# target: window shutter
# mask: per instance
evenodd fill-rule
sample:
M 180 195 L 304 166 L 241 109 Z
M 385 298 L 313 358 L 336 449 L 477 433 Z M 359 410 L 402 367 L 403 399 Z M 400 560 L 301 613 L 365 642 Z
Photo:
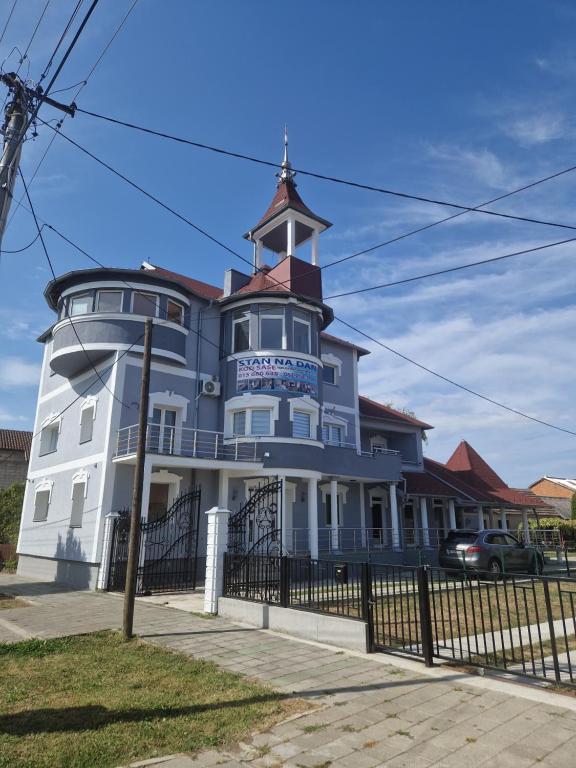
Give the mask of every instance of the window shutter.
M 81 415 L 80 436 L 80 443 L 84 443 L 92 440 L 93 435 L 94 413 L 94 407 L 84 408 Z
M 70 527 L 82 527 L 82 521 L 84 508 L 85 483 L 73 483 L 72 506 L 70 522 Z
M 33 523 L 47 520 L 50 495 L 49 489 L 36 492 L 35 497 L 35 504 L 34 508 Z
M 270 435 L 270 410 L 254 409 L 251 414 L 251 435 Z

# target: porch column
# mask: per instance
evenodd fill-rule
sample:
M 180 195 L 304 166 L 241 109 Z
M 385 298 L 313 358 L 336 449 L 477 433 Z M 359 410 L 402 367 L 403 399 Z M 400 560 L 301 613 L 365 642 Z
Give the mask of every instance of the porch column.
M 309 545 L 310 555 L 311 559 L 318 559 L 318 482 L 316 478 L 310 478 L 308 481 L 308 525 Z
M 478 526 L 478 530 L 484 530 L 485 527 L 484 524 L 483 508 L 482 505 L 477 505 Z
M 225 509 L 228 507 L 229 487 L 229 475 L 227 470 L 220 470 L 219 476 L 218 499 L 218 506 Z
M 453 530 L 457 528 L 456 518 L 455 505 L 454 499 L 449 499 L 448 503 L 449 521 L 449 527 Z
M 495 526 L 494 525 L 494 521 L 493 512 L 492 508 L 489 508 L 488 512 L 489 526 L 492 530 Z
M 365 497 L 365 487 L 363 482 L 359 482 L 360 502 L 360 515 L 361 537 L 361 544 L 364 549 L 367 545 L 366 520 Z
M 505 509 L 500 509 L 500 518 L 501 526 L 502 530 L 508 530 L 506 513 Z
M 294 256 L 296 247 L 296 223 L 294 218 L 290 217 L 287 222 L 287 256 Z
M 522 510 L 523 533 L 523 539 L 525 544 L 530 544 L 531 540 L 529 524 L 528 516 L 528 512 L 524 507 Z
M 333 478 L 330 482 L 331 512 L 331 549 L 338 551 L 339 549 L 338 511 L 338 503 L 337 480 Z
M 278 478 L 281 482 L 281 496 L 280 500 L 281 508 L 281 536 L 282 554 L 285 555 L 291 550 L 291 531 L 288 526 L 287 513 L 286 480 L 286 476 L 280 476 L 279 474 Z
M 262 240 L 258 239 L 255 244 L 255 267 L 258 271 L 261 267 L 262 263 Z
M 392 547 L 397 550 L 401 549 L 400 533 L 398 509 L 396 491 L 397 483 L 393 482 L 390 485 L 390 507 L 392 531 Z
M 319 235 L 318 230 L 314 229 L 312 234 L 311 243 L 311 262 L 314 266 L 319 264 L 318 246 L 319 240 Z
M 428 516 L 427 501 L 426 497 L 420 497 L 420 510 L 422 531 L 423 541 L 423 546 L 428 547 L 430 544 L 429 529 Z

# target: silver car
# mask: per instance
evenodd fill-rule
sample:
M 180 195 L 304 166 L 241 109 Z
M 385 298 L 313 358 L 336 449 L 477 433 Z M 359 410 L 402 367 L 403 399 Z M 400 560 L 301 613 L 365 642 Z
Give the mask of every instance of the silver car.
M 544 563 L 542 555 L 535 546 L 525 545 L 508 532 L 498 529 L 489 529 L 481 531 L 455 530 L 450 531 L 439 547 L 439 563 L 442 568 L 471 571 L 496 577 L 501 574 L 525 572 L 537 575 L 542 574 Z

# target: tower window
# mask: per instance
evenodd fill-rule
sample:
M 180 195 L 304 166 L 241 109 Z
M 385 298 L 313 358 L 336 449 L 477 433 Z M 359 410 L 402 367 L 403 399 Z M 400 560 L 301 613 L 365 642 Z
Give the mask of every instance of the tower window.
M 73 316 L 91 313 L 93 305 L 93 298 L 91 294 L 83 294 L 72 298 L 69 305 L 69 314 Z
M 293 323 L 293 347 L 294 351 L 303 353 L 310 354 L 311 343 L 310 334 L 310 323 L 307 318 L 295 316 Z
M 136 314 L 151 317 L 157 317 L 157 296 L 154 294 L 143 292 L 134 292 L 132 299 L 132 311 Z
M 250 314 L 245 311 L 239 311 L 234 313 L 233 326 L 233 352 L 241 352 L 250 349 Z
M 250 431 L 251 435 L 270 435 L 271 411 L 268 409 L 253 409 L 251 412 L 251 429 Z
M 184 317 L 184 307 L 179 303 L 168 298 L 166 316 L 167 320 L 182 325 Z
M 260 349 L 286 349 L 285 336 L 284 312 L 282 308 L 273 307 L 261 309 L 260 314 Z
M 233 436 L 242 436 L 246 434 L 246 410 L 234 412 L 233 417 Z
M 118 291 L 100 290 L 97 295 L 97 312 L 122 312 L 122 303 L 123 295 L 122 291 Z
M 296 437 L 309 439 L 311 430 L 311 413 L 295 410 L 293 414 L 293 436 Z

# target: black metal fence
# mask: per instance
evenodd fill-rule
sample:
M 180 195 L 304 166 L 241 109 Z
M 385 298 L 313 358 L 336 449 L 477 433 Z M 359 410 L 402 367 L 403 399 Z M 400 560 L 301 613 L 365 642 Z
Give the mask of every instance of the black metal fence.
M 490 579 L 463 571 L 447 571 L 436 567 L 337 562 L 299 558 L 226 555 L 224 595 L 232 597 L 367 621 L 370 649 L 407 654 L 423 659 L 430 666 L 436 658 L 459 664 L 484 667 L 569 685 L 576 685 L 576 578 L 506 574 Z

